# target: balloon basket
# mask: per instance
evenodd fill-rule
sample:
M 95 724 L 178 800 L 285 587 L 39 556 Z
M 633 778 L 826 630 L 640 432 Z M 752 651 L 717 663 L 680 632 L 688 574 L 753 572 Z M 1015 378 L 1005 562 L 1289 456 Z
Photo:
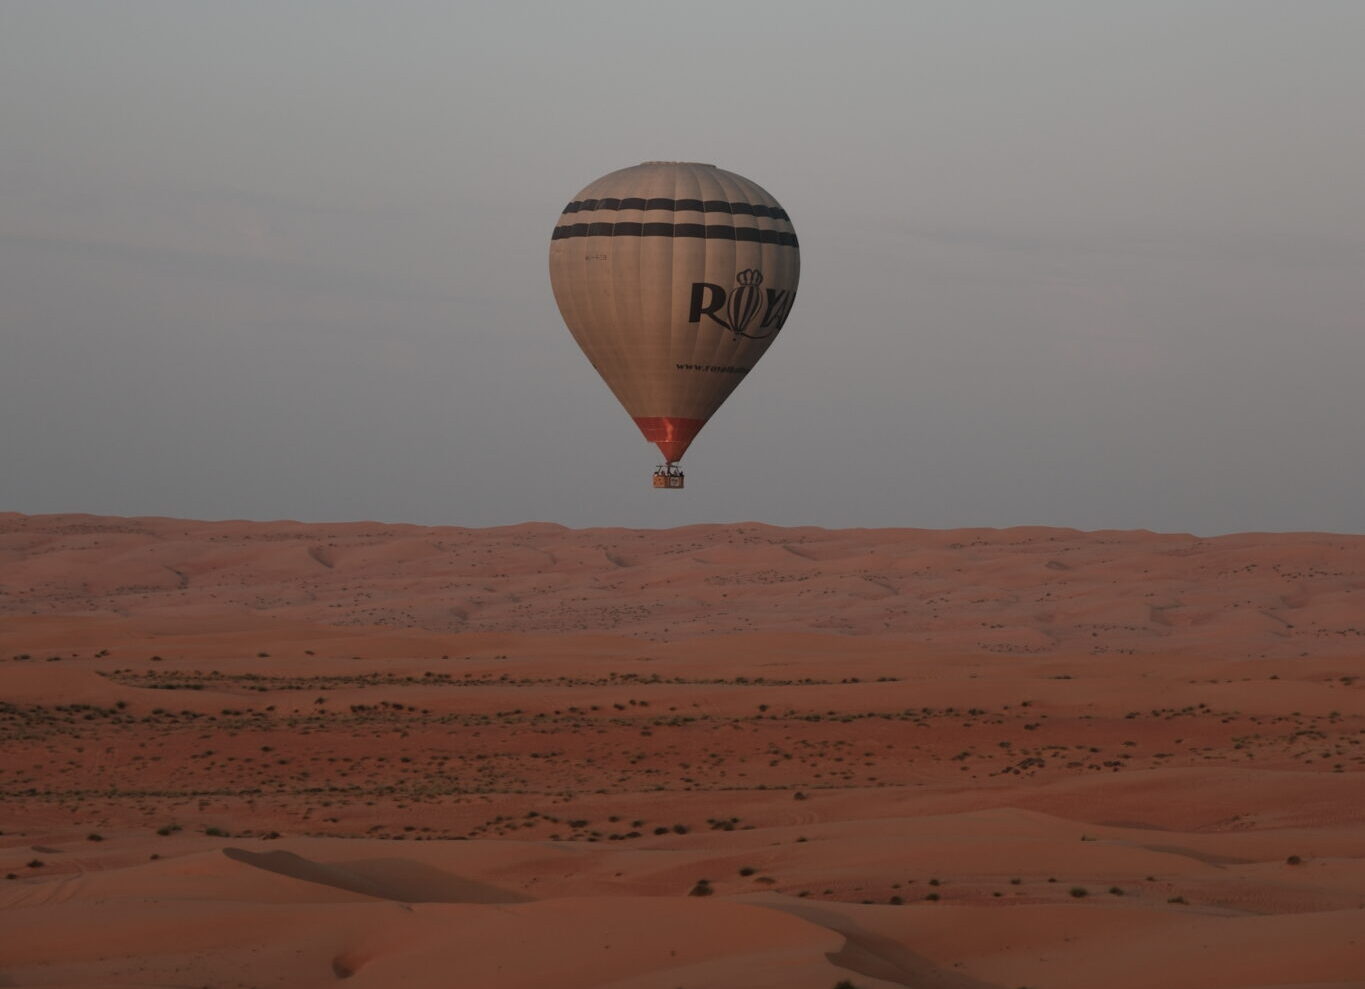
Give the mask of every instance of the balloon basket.
M 663 489 L 684 489 L 684 474 L 680 468 L 672 464 L 667 464 L 656 468 L 652 480 L 652 487 Z

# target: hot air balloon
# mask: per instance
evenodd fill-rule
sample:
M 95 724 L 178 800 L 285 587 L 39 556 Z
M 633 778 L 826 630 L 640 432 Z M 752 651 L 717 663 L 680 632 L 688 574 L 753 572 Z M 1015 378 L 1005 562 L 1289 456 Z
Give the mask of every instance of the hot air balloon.
M 799 274 L 799 246 L 788 214 L 769 193 L 748 179 L 711 165 L 687 162 L 648 162 L 607 174 L 585 187 L 565 208 L 552 235 L 549 262 L 552 289 L 564 321 L 582 350 L 650 443 L 655 443 L 666 461 L 655 471 L 655 487 L 683 487 L 682 471 L 677 465 L 696 435 L 766 351 L 784 325 L 794 301 Z

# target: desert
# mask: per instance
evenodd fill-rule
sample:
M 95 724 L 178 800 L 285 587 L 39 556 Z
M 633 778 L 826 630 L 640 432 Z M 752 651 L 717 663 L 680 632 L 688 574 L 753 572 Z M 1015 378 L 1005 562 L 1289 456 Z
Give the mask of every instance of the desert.
M 484 528 L 3 514 L 0 533 L 0 984 L 16 986 L 250 986 L 723 987 L 994 989 L 1341 987 L 1365 985 L 1365 537 L 1314 533 L 1195 535 L 1032 528 L 953 530 L 784 528 L 752 523 L 654 530 L 572 529 L 546 523 Z
M 1244 0 L 994 3 L 596 0 L 592 2 L 0 2 L 0 989 L 1365 989 L 1365 318 L 1365 2 Z

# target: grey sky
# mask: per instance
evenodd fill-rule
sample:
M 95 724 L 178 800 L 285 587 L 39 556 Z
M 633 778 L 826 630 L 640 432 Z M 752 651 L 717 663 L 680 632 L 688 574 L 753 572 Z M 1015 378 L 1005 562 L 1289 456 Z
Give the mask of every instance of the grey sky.
M 1365 530 L 1365 126 L 1365 3 L 1261 0 L 1108 2 L 656 3 L 9 2 L 0 1 L 0 510 L 490 524 L 529 520 L 649 526 L 744 519 L 837 526 L 1046 524 L 1218 532 L 1248 529 Z M 649 158 L 710 161 L 760 182 L 789 210 L 803 244 L 801 295 L 780 340 L 688 451 L 689 490 L 659 493 L 646 486 L 657 457 L 577 350 L 554 306 L 545 269 L 549 234 L 565 201 L 598 175 Z

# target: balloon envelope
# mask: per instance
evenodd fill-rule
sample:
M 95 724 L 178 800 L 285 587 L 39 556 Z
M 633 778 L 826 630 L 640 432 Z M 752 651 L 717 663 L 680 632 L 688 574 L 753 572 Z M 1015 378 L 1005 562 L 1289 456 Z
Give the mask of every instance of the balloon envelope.
M 562 316 L 582 350 L 645 435 L 670 463 L 679 460 L 697 433 L 754 366 L 783 327 L 794 300 L 799 276 L 799 247 L 790 219 L 774 198 L 752 181 L 711 165 L 680 162 L 649 162 L 607 174 L 584 188 L 566 207 L 552 235 L 549 266 L 552 288 Z

